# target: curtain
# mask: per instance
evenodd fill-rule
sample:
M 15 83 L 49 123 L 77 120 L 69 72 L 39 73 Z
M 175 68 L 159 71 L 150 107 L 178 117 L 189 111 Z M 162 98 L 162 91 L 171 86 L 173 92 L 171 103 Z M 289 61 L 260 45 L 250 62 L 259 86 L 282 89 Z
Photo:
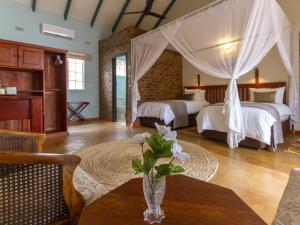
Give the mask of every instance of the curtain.
M 140 96 L 138 88 L 138 81 L 152 66 L 167 46 L 168 42 L 166 38 L 159 32 L 153 32 L 152 34 L 144 37 L 140 37 L 131 41 L 131 60 L 132 64 L 131 69 L 133 75 L 132 92 L 132 124 L 136 120 L 137 116 L 137 104 L 140 99 Z
M 287 70 L 290 77 L 289 86 L 289 107 L 292 113 L 291 118 L 293 124 L 296 121 L 298 121 L 299 104 L 299 100 L 296 82 L 295 75 L 296 77 L 295 71 L 293 67 L 293 60 L 292 50 L 293 40 L 292 35 L 293 35 L 292 31 L 291 26 L 285 14 L 277 4 L 273 4 L 271 10 L 272 8 L 274 26 L 276 26 L 276 31 L 282 33 L 278 33 L 279 37 L 277 41 L 277 46 L 283 62 Z
M 295 77 L 291 61 L 291 48 L 292 50 L 289 30 L 285 28 L 289 26 L 287 18 L 278 4 L 275 0 L 224 0 L 212 4 L 207 8 L 198 10 L 193 13 L 161 27 L 150 33 L 137 38 L 132 43 L 132 53 L 133 73 L 135 76 L 133 87 L 133 118 L 135 121 L 137 109 L 137 102 L 140 98 L 138 91 L 137 82 L 154 63 L 169 43 L 193 65 L 200 70 L 212 76 L 229 80 L 229 84 L 225 95 L 223 112 L 227 125 L 228 131 L 227 142 L 231 148 L 237 147 L 239 142 L 245 138 L 245 134 L 243 124 L 243 119 L 237 85 L 237 79 L 251 70 L 259 63 L 277 42 L 283 60 L 292 79 Z M 291 82 L 290 95 L 290 107 L 297 115 L 298 100 L 296 86 L 295 82 Z
M 278 38 L 278 32 L 274 32 L 273 19 L 272 15 L 269 10 L 273 1 L 267 0 L 233 0 L 229 1 L 225 1 L 217 5 L 184 20 L 180 21 L 180 25 L 175 33 L 171 32 L 178 23 L 172 24 L 161 29 L 162 32 L 172 45 L 193 65 L 200 70 L 216 77 L 230 79 L 224 101 L 225 102 L 223 112 L 227 123 L 228 131 L 227 142 L 231 148 L 237 147 L 239 142 L 245 138 L 240 102 L 236 81 L 239 77 L 245 74 L 254 68 L 270 50 L 274 45 Z

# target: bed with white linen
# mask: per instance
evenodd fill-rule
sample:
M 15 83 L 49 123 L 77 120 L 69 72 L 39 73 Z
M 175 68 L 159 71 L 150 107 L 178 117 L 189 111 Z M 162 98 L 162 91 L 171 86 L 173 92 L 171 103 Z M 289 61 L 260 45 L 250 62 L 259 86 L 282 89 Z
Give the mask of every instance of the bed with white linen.
M 240 145 L 253 148 L 261 149 L 273 145 L 272 140 L 274 139 L 273 128 L 276 121 L 281 123 L 282 133 L 284 135 L 289 131 L 291 110 L 285 103 L 285 87 L 280 87 L 278 88 L 261 88 L 257 89 L 253 88 L 248 88 L 248 92 L 243 100 L 249 100 L 241 103 L 242 107 L 243 123 L 244 126 L 246 139 L 241 142 Z M 227 128 L 223 111 L 223 105 L 219 103 L 220 104 L 213 104 L 203 108 L 196 118 L 197 122 L 197 128 L 198 132 L 205 136 L 216 140 L 227 141 Z M 255 102 L 254 96 L 254 92 L 265 93 L 275 92 L 274 103 L 266 102 Z M 275 118 L 270 112 L 262 107 L 254 107 L 256 106 L 266 105 L 277 111 L 279 116 Z M 275 144 L 272 148 L 277 148 Z
M 138 110 L 138 116 L 143 126 L 148 126 L 153 127 L 155 122 L 173 127 L 173 122 L 176 116 L 176 113 L 174 113 L 170 104 L 170 101 L 148 101 L 150 102 L 145 102 L 139 105 Z M 196 126 L 196 117 L 203 107 L 207 106 L 209 103 L 204 99 L 205 91 L 199 90 L 185 90 L 185 95 L 193 94 L 193 99 L 189 100 L 172 100 L 171 102 L 175 103 L 179 102 L 186 107 L 186 111 L 188 119 L 188 126 Z M 180 128 L 179 126 L 174 128 Z

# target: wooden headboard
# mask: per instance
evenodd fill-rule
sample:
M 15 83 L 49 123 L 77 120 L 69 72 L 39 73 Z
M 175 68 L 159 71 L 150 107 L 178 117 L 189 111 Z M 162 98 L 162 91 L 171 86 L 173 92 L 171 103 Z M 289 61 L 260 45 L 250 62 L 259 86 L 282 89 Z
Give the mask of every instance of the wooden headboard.
M 227 89 L 227 85 L 215 85 L 211 86 L 188 86 L 183 88 L 190 89 L 201 89 L 206 91 L 205 95 L 208 102 L 212 104 L 224 101 L 226 89 Z M 249 88 L 273 88 L 286 87 L 286 82 L 276 82 L 272 83 L 267 83 L 247 84 L 238 84 L 238 89 L 241 102 L 242 101 L 249 101 L 250 98 L 249 93 Z M 286 94 L 286 90 L 285 92 L 284 97 L 284 103 L 287 104 Z

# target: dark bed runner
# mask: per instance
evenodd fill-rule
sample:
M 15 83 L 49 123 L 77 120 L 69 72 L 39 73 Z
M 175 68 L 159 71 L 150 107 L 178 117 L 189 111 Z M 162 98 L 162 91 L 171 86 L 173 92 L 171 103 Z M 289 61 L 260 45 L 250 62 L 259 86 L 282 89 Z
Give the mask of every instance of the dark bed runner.
M 173 129 L 179 128 L 182 127 L 187 127 L 189 124 L 188 118 L 187 107 L 184 101 L 178 100 L 169 100 L 165 101 L 160 101 L 169 105 L 174 115 L 173 125 Z

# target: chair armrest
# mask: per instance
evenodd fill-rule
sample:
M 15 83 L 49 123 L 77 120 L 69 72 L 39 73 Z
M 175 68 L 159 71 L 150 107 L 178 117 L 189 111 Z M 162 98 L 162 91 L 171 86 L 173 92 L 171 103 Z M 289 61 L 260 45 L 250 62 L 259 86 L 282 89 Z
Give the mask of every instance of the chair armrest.
M 70 221 L 72 225 L 77 223 L 79 219 L 82 210 L 84 206 L 84 202 L 83 198 L 79 192 L 74 188 L 72 180 L 74 171 L 80 161 L 80 157 L 73 155 L 50 154 L 42 153 L 15 152 L 0 152 L 0 164 L 24 164 L 28 165 L 37 164 L 41 165 L 42 164 L 58 164 L 62 166 L 62 189 L 65 202 L 69 209 Z
M 35 133 L 31 133 L 15 131 L 1 130 L 0 131 L 0 151 L 12 151 L 33 152 L 42 152 L 43 144 L 46 138 L 45 134 Z

